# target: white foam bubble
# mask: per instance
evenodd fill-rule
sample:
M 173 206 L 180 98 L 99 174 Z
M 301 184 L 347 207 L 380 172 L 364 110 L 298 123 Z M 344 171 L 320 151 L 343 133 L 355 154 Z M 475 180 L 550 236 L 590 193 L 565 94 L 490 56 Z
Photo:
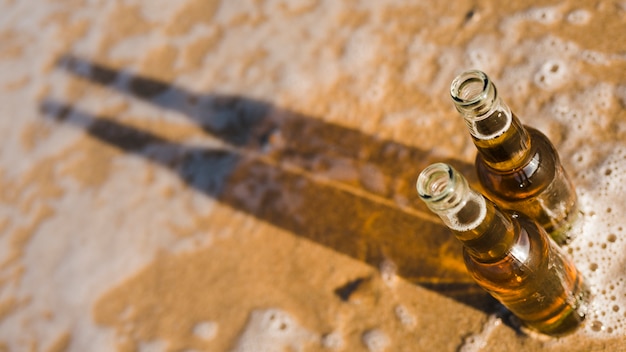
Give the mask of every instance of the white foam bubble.
M 158 340 L 154 340 L 156 341 L 140 342 L 138 346 L 138 351 L 141 352 L 159 352 L 166 351 L 167 349 L 167 343 L 164 341 Z
M 426 82 L 431 83 L 432 81 L 434 72 L 433 67 L 440 52 L 440 50 L 437 45 L 423 39 L 424 37 L 417 35 L 407 47 L 407 51 L 408 60 L 406 68 L 404 72 L 404 82 L 408 84 L 418 84 Z
M 588 11 L 583 9 L 580 9 L 572 11 L 571 12 L 567 14 L 566 19 L 569 23 L 577 25 L 582 25 L 587 24 L 590 20 L 592 16 L 592 14 Z
M 397 279 L 397 265 L 389 259 L 384 259 L 381 263 L 379 268 L 381 277 L 383 281 L 389 286 L 393 285 Z
M 505 56 L 498 47 L 499 43 L 497 36 L 492 34 L 493 35 L 484 35 L 476 36 L 473 40 L 468 43 L 466 51 L 466 58 L 468 66 L 487 72 L 492 76 L 497 75 L 502 66 L 502 63 L 505 58 Z
M 550 7 L 532 8 L 524 13 L 522 14 L 523 18 L 534 21 L 544 24 L 553 24 L 561 20 L 563 16 L 561 10 L 560 6 L 552 6 Z
M 343 58 L 344 64 L 349 67 L 365 69 L 374 63 L 379 54 L 379 46 L 378 44 L 382 38 L 380 38 L 380 33 L 377 33 L 368 28 L 361 28 L 352 34 L 346 45 L 346 49 Z
M 552 118 L 561 123 L 569 132 L 566 141 L 566 145 L 579 145 L 581 141 L 588 139 L 590 134 L 594 134 L 603 133 L 609 126 L 611 122 L 611 117 L 606 112 L 613 108 L 617 101 L 614 91 L 614 87 L 605 83 L 597 83 L 572 94 L 556 96 L 553 102 L 545 107 L 546 113 Z
M 342 348 L 344 345 L 344 340 L 342 335 L 338 332 L 332 332 L 323 336 L 321 342 L 323 347 L 329 349 L 337 350 Z
M 408 327 L 412 327 L 416 324 L 416 320 L 415 316 L 411 314 L 406 306 L 398 304 L 394 309 L 394 312 L 399 321 L 405 326 Z
M 210 340 L 216 337 L 218 330 L 218 324 L 210 321 L 204 322 L 199 322 L 195 324 L 192 330 L 193 334 L 205 340 Z
M 300 350 L 307 344 L 315 341 L 319 341 L 319 337 L 298 324 L 296 320 L 286 312 L 282 310 L 274 308 L 263 310 L 255 310 L 251 312 L 248 322 L 243 332 L 240 336 L 233 352 L 254 352 L 258 351 L 275 352 L 281 352 L 288 348 L 294 350 Z
M 381 352 L 386 350 L 389 346 L 391 341 L 387 335 L 382 330 L 378 329 L 372 329 L 365 332 L 362 336 L 362 342 L 367 348 L 370 352 Z
M 460 352 L 478 352 L 483 350 L 487 345 L 488 340 L 491 335 L 498 326 L 502 324 L 502 322 L 499 318 L 494 315 L 491 315 L 483 326 L 481 331 L 477 333 L 467 336 L 463 341 L 463 343 L 458 350 Z
M 583 50 L 580 54 L 580 58 L 585 61 L 592 64 L 599 65 L 606 65 L 610 62 L 610 58 L 603 54 L 599 52 L 591 50 Z
M 535 74 L 534 79 L 534 83 L 539 87 L 546 89 L 553 89 L 558 88 L 564 84 L 569 73 L 565 62 L 557 59 L 552 59 L 545 62 L 539 69 Z

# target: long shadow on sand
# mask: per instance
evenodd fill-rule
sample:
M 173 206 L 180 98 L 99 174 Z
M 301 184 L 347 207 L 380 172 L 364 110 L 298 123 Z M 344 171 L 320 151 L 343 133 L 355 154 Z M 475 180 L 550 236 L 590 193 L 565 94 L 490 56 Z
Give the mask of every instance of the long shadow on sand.
M 171 84 L 139 76 L 123 70 L 115 70 L 77 57 L 67 56 L 60 60 L 58 66 L 70 73 L 147 102 L 161 108 L 180 112 L 203 128 L 208 134 L 221 140 L 226 147 L 213 149 L 197 147 L 171 142 L 154 134 L 125 125 L 108 116 L 97 116 L 57 101 L 47 100 L 40 104 L 45 116 L 82 128 L 91 136 L 127 152 L 139 155 L 176 173 L 190 186 L 226 205 L 376 267 L 386 259 L 395 263 L 399 275 L 407 280 L 490 313 L 498 308 L 492 299 L 475 285 L 464 270 L 461 257 L 461 246 L 445 227 L 433 218 L 417 198 L 414 183 L 417 173 L 428 164 L 435 161 L 428 151 L 408 146 L 275 107 L 269 103 L 244 97 L 213 94 L 197 94 Z M 473 166 L 454 159 L 445 160 L 467 175 L 474 175 Z

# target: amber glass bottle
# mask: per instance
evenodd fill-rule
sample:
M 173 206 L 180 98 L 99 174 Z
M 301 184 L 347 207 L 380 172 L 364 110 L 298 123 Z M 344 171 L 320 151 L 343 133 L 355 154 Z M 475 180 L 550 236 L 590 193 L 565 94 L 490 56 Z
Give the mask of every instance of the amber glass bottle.
M 549 335 L 562 335 L 572 331 L 584 320 L 588 296 L 582 277 L 575 267 L 549 238 L 544 229 L 523 215 L 513 215 L 502 211 L 493 203 L 469 187 L 465 178 L 449 165 L 440 163 L 430 165 L 418 176 L 417 189 L 420 197 L 432 211 L 438 215 L 464 245 L 464 258 L 467 269 L 479 285 L 497 299 L 530 328 Z
M 570 241 L 569 228 L 578 215 L 577 198 L 575 191 L 562 166 L 555 148 L 545 135 L 535 129 L 522 125 L 517 117 L 498 96 L 495 86 L 483 72 L 474 70 L 465 72 L 456 77 L 451 84 L 451 95 L 457 109 L 464 118 L 478 152 L 475 164 L 479 179 L 488 197 L 500 206 L 526 215 L 541 225 L 559 245 Z

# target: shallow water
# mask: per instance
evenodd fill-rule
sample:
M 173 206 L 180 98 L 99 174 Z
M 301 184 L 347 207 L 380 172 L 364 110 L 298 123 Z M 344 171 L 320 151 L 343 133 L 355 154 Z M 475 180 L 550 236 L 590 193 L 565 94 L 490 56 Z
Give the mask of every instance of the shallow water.
M 623 175 L 626 170 L 624 56 L 620 43 L 626 4 L 598 1 L 584 4 L 568 0 L 553 6 L 465 1 L 427 5 L 418 1 L 377 2 L 295 1 L 102 1 L 50 2 L 0 0 L 0 137 L 4 143 L 0 157 L 0 346 L 12 350 L 90 351 L 233 350 L 428 351 L 623 349 L 626 304 Z M 451 162 L 473 182 L 473 144 L 448 95 L 451 79 L 469 67 L 484 70 L 495 81 L 500 95 L 525 124 L 538 128 L 553 141 L 577 189 L 584 217 L 574 230 L 576 239 L 564 249 L 583 273 L 594 295 L 587 324 L 572 335 L 555 340 L 520 330 L 518 323 L 478 289 L 464 272 L 459 244 L 419 202 L 413 186 L 419 170 L 433 161 Z

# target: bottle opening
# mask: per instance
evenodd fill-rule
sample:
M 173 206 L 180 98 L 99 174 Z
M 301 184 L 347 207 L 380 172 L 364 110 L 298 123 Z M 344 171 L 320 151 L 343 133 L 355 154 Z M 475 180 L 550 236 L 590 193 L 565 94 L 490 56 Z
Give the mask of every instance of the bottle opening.
M 417 190 L 420 197 L 425 200 L 438 200 L 444 198 L 452 192 L 454 188 L 453 170 L 449 165 L 442 163 L 437 163 L 429 166 L 420 173 L 417 182 Z
M 475 70 L 467 71 L 461 74 L 454 79 L 451 86 L 451 95 L 456 103 L 464 106 L 473 105 L 487 98 L 489 86 L 489 79 L 483 72 Z
M 512 119 L 512 115 L 509 108 L 497 98 L 497 93 L 496 88 L 486 74 L 481 71 L 474 70 L 464 72 L 456 77 L 451 84 L 450 90 L 456 109 L 461 113 L 472 136 L 479 140 L 491 140 L 503 134 L 509 129 Z
M 454 230 L 461 231 L 468 231 L 476 227 L 484 220 L 486 212 L 486 204 L 484 198 L 469 187 L 464 177 L 460 174 L 451 166 L 445 163 L 437 163 L 429 166 L 422 171 L 419 176 L 416 185 L 418 193 L 420 197 L 432 211 L 439 215 L 446 225 Z

